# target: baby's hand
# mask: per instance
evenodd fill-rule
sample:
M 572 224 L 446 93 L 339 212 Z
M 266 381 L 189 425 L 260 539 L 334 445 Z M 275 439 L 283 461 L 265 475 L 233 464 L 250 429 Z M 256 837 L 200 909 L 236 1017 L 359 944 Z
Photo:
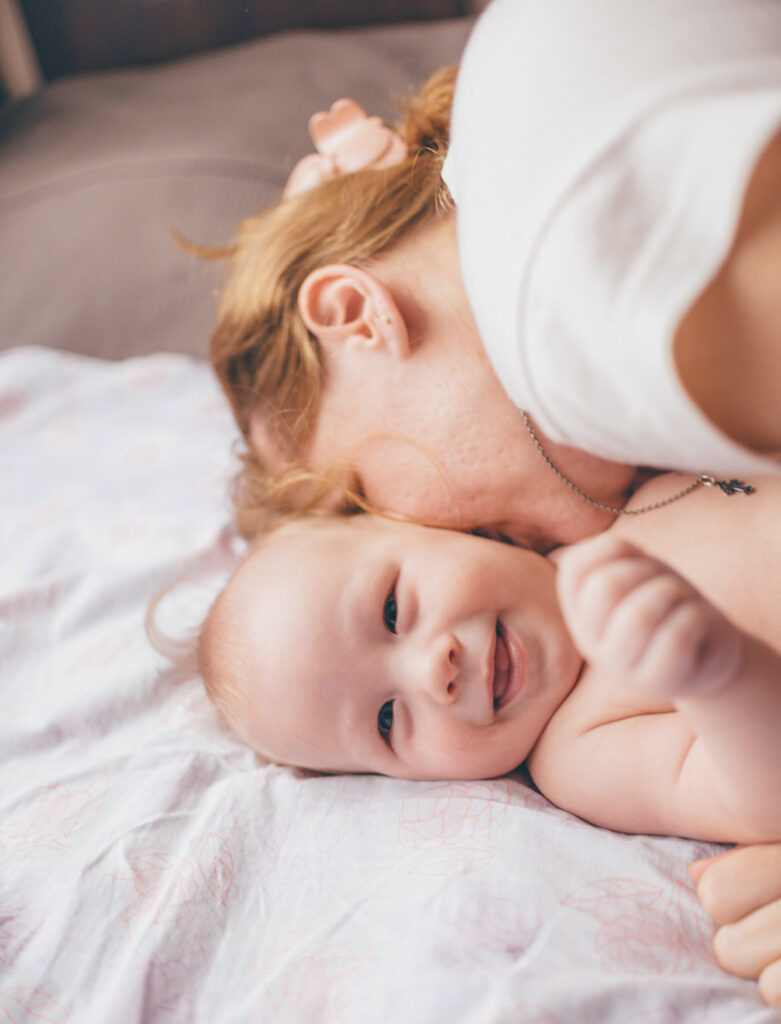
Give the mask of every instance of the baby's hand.
M 743 658 L 744 636 L 705 598 L 671 567 L 624 541 L 604 534 L 563 551 L 558 558 L 558 591 L 562 609 L 574 641 L 586 661 L 661 700 L 714 691 L 736 678 Z

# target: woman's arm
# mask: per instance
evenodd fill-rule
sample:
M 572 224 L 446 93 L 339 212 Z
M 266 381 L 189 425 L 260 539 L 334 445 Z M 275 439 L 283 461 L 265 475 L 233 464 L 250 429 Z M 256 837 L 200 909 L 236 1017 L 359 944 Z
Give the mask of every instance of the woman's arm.
M 719 962 L 725 970 L 741 977 L 758 979 L 760 993 L 768 1005 L 781 1009 L 781 843 L 740 848 L 690 865 L 689 872 L 703 906 L 720 926 L 714 940 L 714 949 Z
M 673 343 L 676 365 L 682 384 L 707 417 L 733 439 L 760 453 L 781 454 L 781 418 L 778 413 L 781 390 L 781 189 L 781 133 L 776 136 L 757 163 L 746 193 L 735 241 L 722 268 L 682 320 Z

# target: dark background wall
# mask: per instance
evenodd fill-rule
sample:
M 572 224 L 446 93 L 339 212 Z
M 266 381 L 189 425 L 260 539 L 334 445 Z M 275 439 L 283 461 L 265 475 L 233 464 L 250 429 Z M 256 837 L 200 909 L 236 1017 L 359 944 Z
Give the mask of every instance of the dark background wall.
M 411 21 L 460 16 L 474 10 L 474 0 L 17 0 L 31 32 L 44 78 L 51 79 L 70 72 L 159 61 L 291 28 L 302 27 L 323 28 L 397 21 Z

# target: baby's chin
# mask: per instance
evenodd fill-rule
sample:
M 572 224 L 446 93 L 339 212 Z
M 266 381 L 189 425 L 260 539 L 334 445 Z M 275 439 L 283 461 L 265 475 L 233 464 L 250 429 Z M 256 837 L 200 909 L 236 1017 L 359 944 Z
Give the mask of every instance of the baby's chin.
M 586 666 L 584 659 L 575 651 L 575 657 L 571 659 L 564 672 L 563 678 L 568 682 L 563 686 L 556 703 L 524 758 L 524 763 L 551 724 L 562 711 L 574 692 Z
M 494 757 L 478 759 L 449 760 L 436 766 L 416 767 L 411 766 L 406 770 L 385 773 L 392 777 L 411 781 L 434 782 L 479 781 L 505 777 L 518 769 L 525 757 L 519 759 L 517 755 L 513 754 L 504 757 Z

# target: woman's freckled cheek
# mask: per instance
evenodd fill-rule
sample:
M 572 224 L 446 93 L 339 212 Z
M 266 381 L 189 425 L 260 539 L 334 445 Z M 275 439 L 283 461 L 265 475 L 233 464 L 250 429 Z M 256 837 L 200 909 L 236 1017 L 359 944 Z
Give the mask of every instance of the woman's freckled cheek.
M 458 509 L 451 488 L 427 466 L 424 470 L 415 474 L 399 473 L 390 488 L 380 483 L 378 490 L 384 503 L 390 507 L 403 509 L 405 514 L 412 518 L 422 521 L 443 519 L 449 522 L 458 519 Z

